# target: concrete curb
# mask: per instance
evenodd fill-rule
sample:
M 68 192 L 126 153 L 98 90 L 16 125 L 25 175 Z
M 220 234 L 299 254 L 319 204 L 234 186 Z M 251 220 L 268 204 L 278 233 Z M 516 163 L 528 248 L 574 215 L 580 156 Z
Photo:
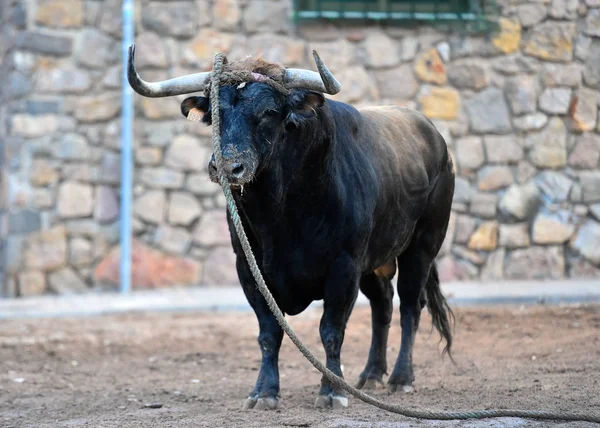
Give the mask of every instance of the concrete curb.
M 93 293 L 82 295 L 60 296 L 47 296 L 13 299 L 0 299 L 0 319 L 75 317 L 136 312 L 152 312 L 167 311 L 172 312 L 251 311 L 240 286 L 225 287 L 181 288 L 135 291 L 128 295 L 123 295 L 116 293 Z M 519 281 L 482 283 L 476 282 L 443 283 L 443 290 L 452 306 L 466 306 L 512 304 L 533 304 L 542 302 L 547 304 L 576 303 L 591 303 L 600 302 L 600 280 Z M 360 294 L 356 305 L 367 305 L 368 301 L 364 295 Z M 312 304 L 311 308 L 319 308 L 323 304 L 319 301 Z M 395 306 L 399 302 L 396 295 Z

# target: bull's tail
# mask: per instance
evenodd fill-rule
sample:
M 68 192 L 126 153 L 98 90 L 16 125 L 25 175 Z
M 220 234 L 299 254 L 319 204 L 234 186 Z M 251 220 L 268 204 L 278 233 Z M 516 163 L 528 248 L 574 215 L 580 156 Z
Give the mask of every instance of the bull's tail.
M 431 268 L 425 289 L 427 300 L 427 306 L 432 318 L 432 323 L 442 337 L 442 338 L 447 343 L 441 355 L 447 353 L 452 360 L 451 350 L 452 344 L 452 334 L 450 325 L 450 321 L 454 322 L 454 315 L 445 298 L 441 290 L 437 268 L 434 262 Z

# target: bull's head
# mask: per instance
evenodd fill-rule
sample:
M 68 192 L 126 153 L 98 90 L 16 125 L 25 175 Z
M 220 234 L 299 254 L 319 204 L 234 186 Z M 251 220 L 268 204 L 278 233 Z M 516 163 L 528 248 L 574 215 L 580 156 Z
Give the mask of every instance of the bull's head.
M 246 61 L 245 65 L 255 78 L 251 82 L 241 85 L 222 85 L 220 89 L 221 129 L 221 142 L 223 157 L 222 172 L 231 184 L 243 185 L 252 181 L 268 164 L 278 143 L 285 139 L 287 133 L 293 132 L 306 121 L 317 116 L 324 103 L 323 93 L 334 94 L 340 91 L 340 85 L 314 50 L 313 54 L 319 73 L 308 70 L 286 68 L 259 60 Z M 149 97 L 166 97 L 203 91 L 210 82 L 210 72 L 192 74 L 158 82 L 147 82 L 141 79 L 134 67 L 134 49 L 132 45 L 129 52 L 128 77 L 131 86 L 139 94 Z M 211 125 L 211 100 L 203 96 L 193 96 L 184 100 L 181 105 L 181 113 L 187 117 L 192 109 L 203 114 L 202 122 Z M 286 96 L 262 81 L 274 67 L 280 67 L 281 81 L 284 87 L 290 90 Z M 218 182 L 214 154 L 209 164 L 209 174 L 212 181 Z

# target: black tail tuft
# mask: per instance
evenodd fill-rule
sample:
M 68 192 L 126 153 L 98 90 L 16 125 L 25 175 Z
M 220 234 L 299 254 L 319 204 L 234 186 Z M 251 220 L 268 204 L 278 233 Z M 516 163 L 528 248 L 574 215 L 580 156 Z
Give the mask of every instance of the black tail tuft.
M 451 351 L 452 343 L 452 334 L 450 324 L 450 319 L 454 325 L 455 318 L 453 313 L 441 291 L 437 269 L 434 263 L 430 271 L 428 279 L 425 288 L 427 300 L 427 306 L 432 318 L 432 323 L 446 342 L 442 355 L 447 353 L 453 362 Z

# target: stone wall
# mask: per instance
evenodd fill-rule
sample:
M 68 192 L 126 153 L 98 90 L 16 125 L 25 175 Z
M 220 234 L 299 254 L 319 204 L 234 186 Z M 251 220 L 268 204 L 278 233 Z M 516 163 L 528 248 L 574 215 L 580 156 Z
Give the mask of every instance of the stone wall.
M 502 1 L 501 31 L 493 36 L 448 34 L 425 26 L 408 28 L 370 24 L 293 24 L 289 18 L 290 0 L 218 0 L 142 1 L 135 3 L 137 64 L 143 77 L 152 81 L 210 68 L 214 50 L 226 52 L 232 61 L 253 54 L 291 66 L 313 67 L 309 51 L 316 48 L 344 86 L 335 98 L 358 105 L 393 102 L 418 108 L 432 119 L 451 147 L 458 169 L 453 217 L 439 261 L 442 279 L 559 278 L 600 277 L 600 126 L 597 119 L 600 96 L 600 0 Z M 12 0 L 4 2 L 3 19 L 9 18 L 11 26 L 3 30 L 3 61 L 9 89 L 3 119 L 10 191 L 6 267 L 10 279 L 7 293 L 23 296 L 47 292 L 64 293 L 116 287 L 118 276 L 119 189 L 120 177 L 120 0 Z M 237 283 L 224 213 L 224 202 L 218 187 L 207 180 L 206 166 L 210 150 L 210 129 L 183 119 L 178 108 L 183 97 L 156 100 L 135 96 L 134 287 Z

